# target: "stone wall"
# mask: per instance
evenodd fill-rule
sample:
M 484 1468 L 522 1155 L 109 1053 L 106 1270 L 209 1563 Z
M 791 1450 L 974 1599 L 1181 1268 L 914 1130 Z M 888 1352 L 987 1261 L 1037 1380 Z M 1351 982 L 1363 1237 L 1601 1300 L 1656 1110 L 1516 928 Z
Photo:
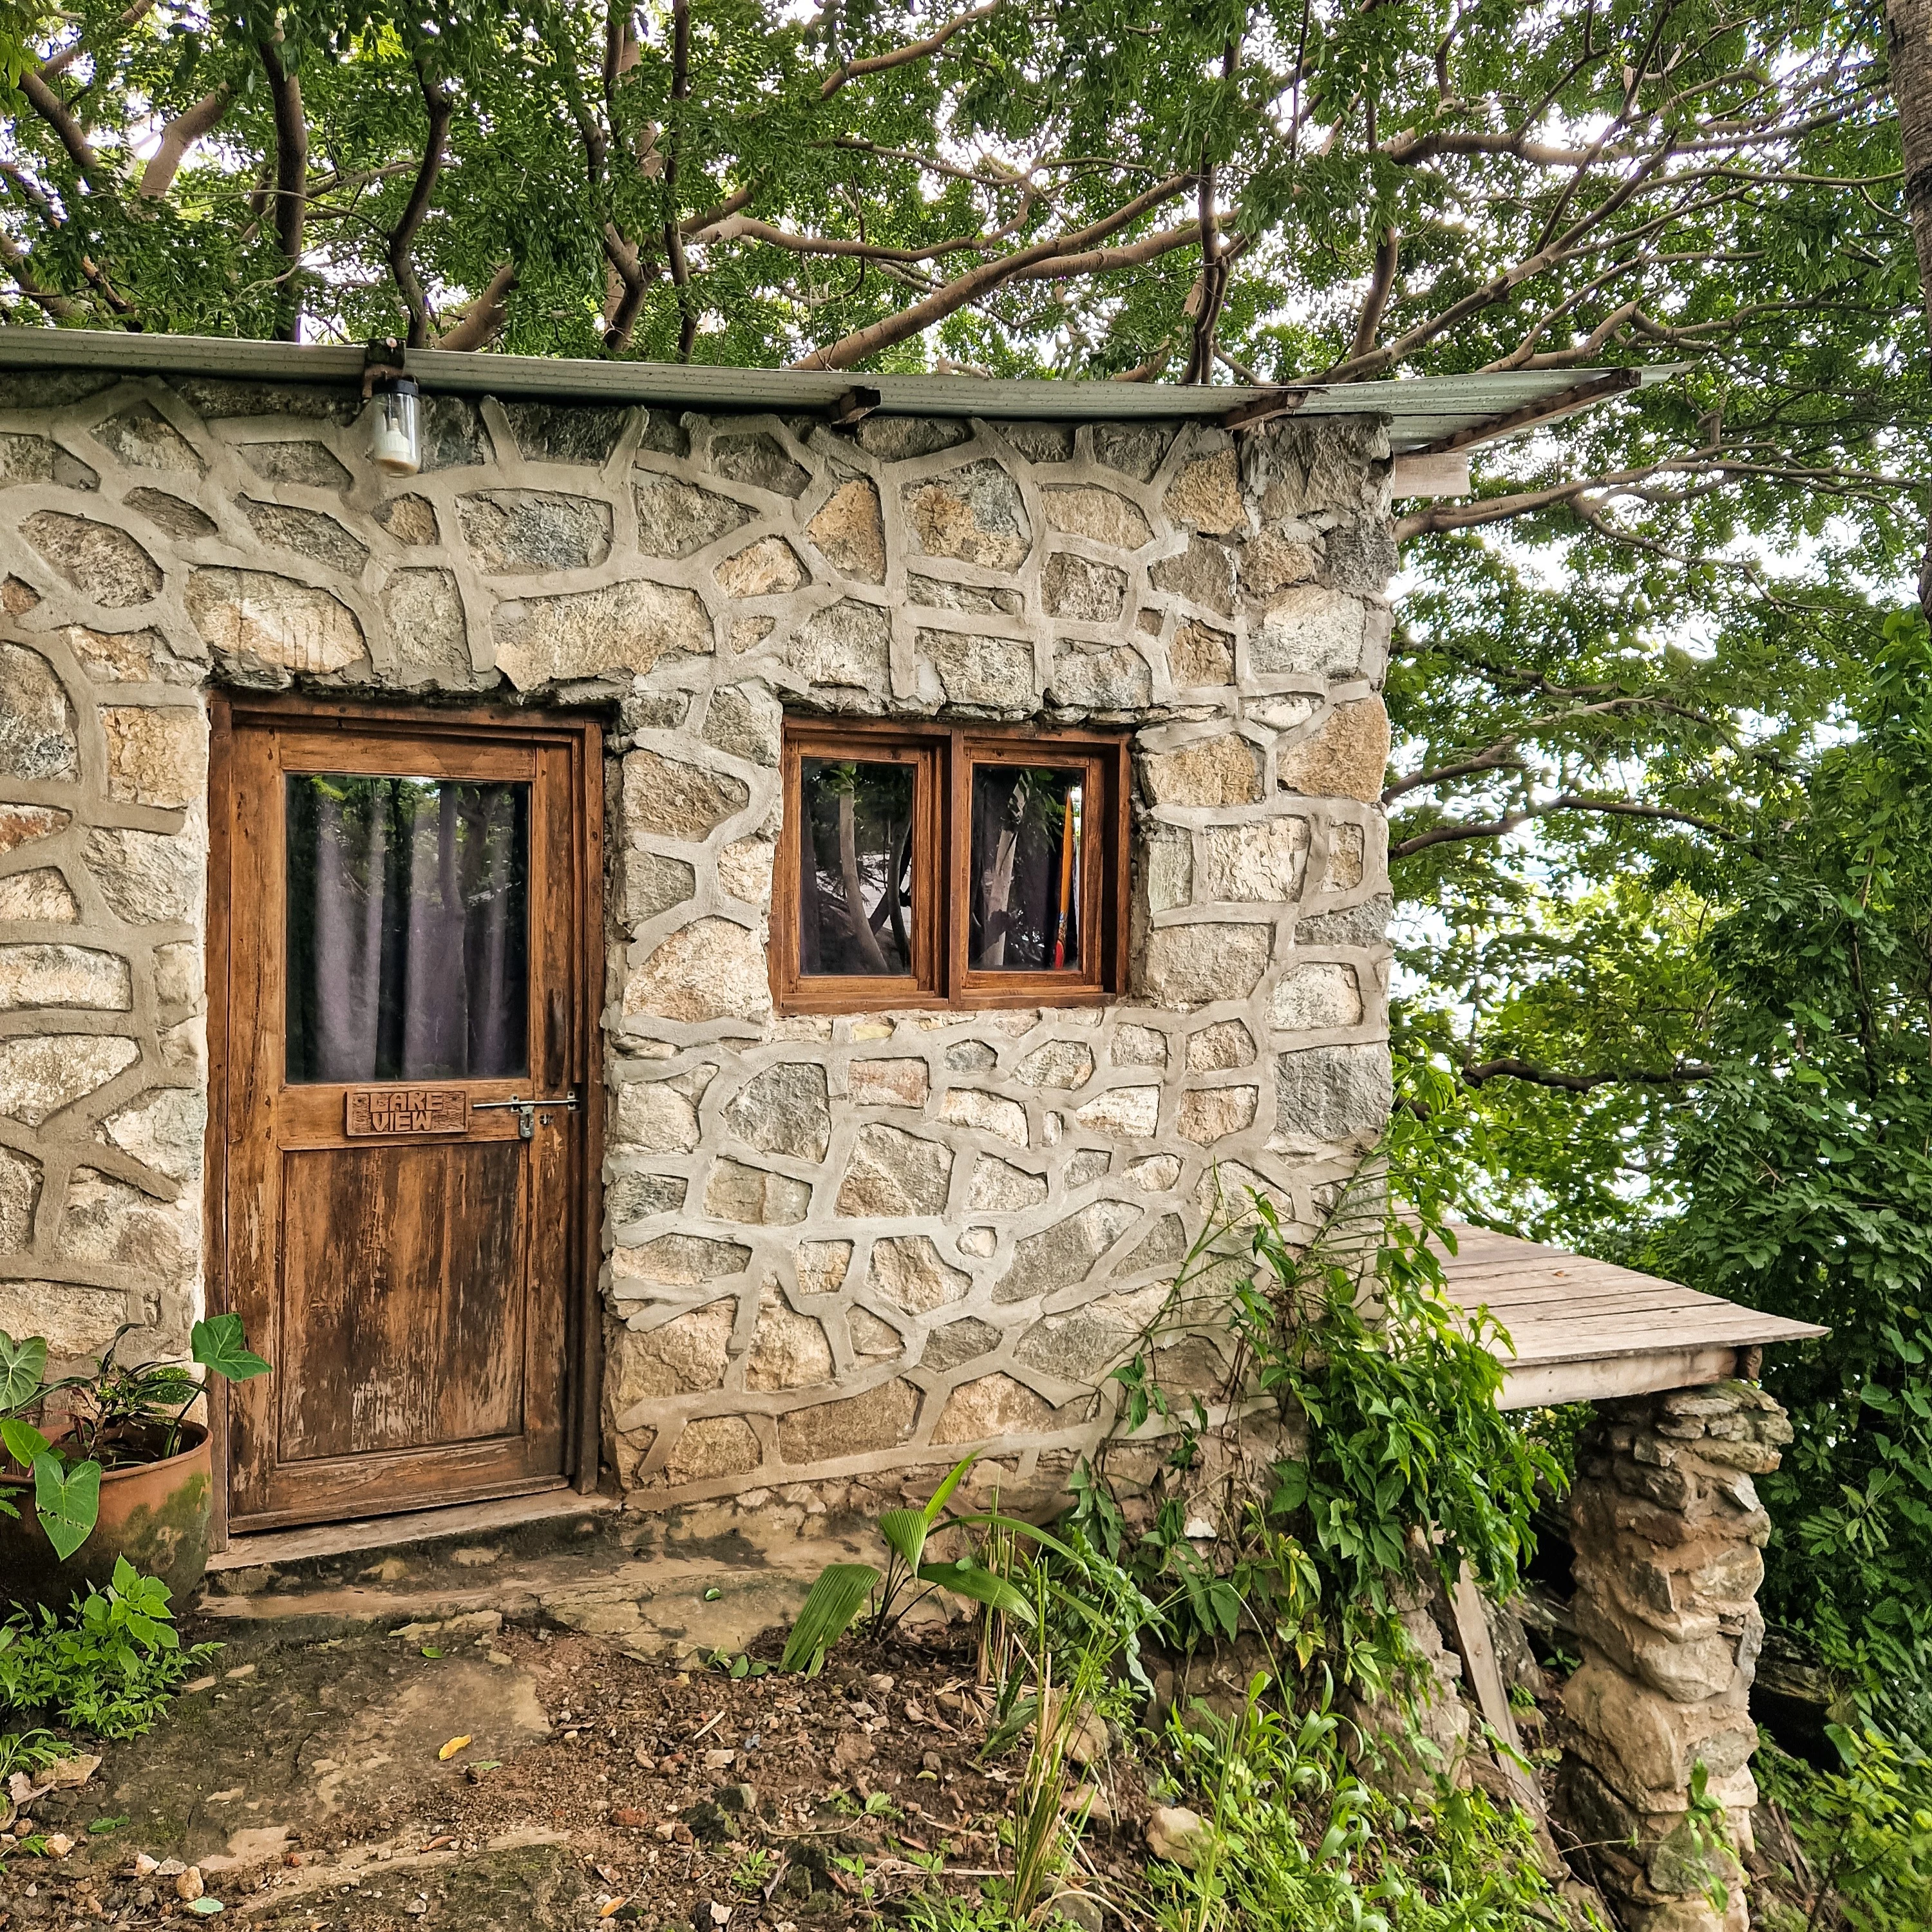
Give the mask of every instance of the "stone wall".
M 1764 1628 L 1755 1600 L 1771 1526 L 1750 1479 L 1775 1469 L 1792 1430 L 1776 1402 L 1750 1383 L 1730 1382 L 1601 1405 L 1581 1442 L 1570 1505 L 1576 1589 L 1571 1610 L 1583 1661 L 1564 1689 L 1565 1754 L 1558 1793 L 1570 1822 L 1630 1932 L 1744 1932 L 1750 1921 L 1738 1866 L 1690 1821 L 1690 1789 L 1696 1766 L 1705 1767 L 1707 1798 L 1724 1811 L 1724 1831 L 1738 1851 L 1748 1850 L 1756 1788 L 1748 1766 L 1758 1742 L 1748 1701 Z M 1721 1910 L 1705 1894 L 1714 1881 L 1730 1894 Z
M 608 706 L 605 1452 L 626 1486 L 664 1502 L 799 1484 L 792 1496 L 986 1444 L 1008 1484 L 1053 1477 L 1103 1426 L 1100 1380 L 1152 1314 L 1220 1176 L 1266 1186 L 1302 1221 L 1386 1117 L 1382 585 L 1391 566 L 1384 440 L 1372 420 L 1269 426 L 1235 442 L 1219 428 L 872 418 L 842 431 L 812 420 L 427 398 L 424 473 L 398 483 L 368 465 L 356 396 L 312 387 L 40 377 L 0 385 L 0 1325 L 83 1347 L 127 1315 L 177 1348 L 200 1298 L 206 690 L 224 684 Z M 1104 1009 L 788 1019 L 772 1011 L 765 949 L 783 711 L 1112 722 L 1135 733 L 1133 986 Z

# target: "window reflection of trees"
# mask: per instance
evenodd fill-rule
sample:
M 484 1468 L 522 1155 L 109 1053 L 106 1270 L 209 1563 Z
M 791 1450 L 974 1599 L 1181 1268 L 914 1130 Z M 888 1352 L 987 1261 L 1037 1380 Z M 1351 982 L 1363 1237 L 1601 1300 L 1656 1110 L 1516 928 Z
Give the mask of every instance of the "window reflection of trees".
M 490 1078 L 522 1073 L 527 1064 L 528 786 L 373 776 L 303 774 L 286 778 L 286 1065 L 291 1082 Z
M 915 775 L 908 765 L 809 759 L 802 760 L 801 785 L 806 847 L 800 868 L 800 969 L 802 973 L 904 976 L 912 971 L 910 924 L 914 890 L 912 875 Z
M 969 963 L 974 970 L 1036 970 L 1077 967 L 1078 958 L 1079 850 L 1082 807 L 1082 772 L 1073 770 L 980 764 L 973 772 Z

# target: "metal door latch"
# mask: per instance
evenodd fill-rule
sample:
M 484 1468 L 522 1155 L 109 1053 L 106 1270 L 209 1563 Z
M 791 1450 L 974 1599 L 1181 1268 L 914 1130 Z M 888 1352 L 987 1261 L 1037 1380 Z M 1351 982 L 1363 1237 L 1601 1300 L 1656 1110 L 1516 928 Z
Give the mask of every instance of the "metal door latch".
M 517 1112 L 518 1137 L 524 1141 L 532 1140 L 538 1121 L 538 1109 L 545 1109 L 542 1116 L 542 1124 L 549 1124 L 550 1109 L 574 1112 L 579 1106 L 577 1090 L 572 1087 L 563 1097 L 540 1098 L 516 1096 L 502 1100 L 471 1103 L 471 1112 L 513 1109 Z

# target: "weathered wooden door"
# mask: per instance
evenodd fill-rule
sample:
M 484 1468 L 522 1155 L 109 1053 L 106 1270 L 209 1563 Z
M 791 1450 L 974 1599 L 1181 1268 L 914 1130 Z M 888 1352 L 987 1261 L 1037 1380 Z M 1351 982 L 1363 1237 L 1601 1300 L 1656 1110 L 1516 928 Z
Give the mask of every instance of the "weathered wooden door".
M 218 1178 L 222 1293 L 274 1372 L 234 1389 L 228 1406 L 229 1527 L 237 1531 L 384 1513 L 560 1485 L 574 1466 L 572 1362 L 582 1322 L 589 939 L 595 733 L 244 710 L 238 703 L 220 737 L 213 874 L 218 935 L 225 891 L 226 1012 L 216 1070 L 225 1172 Z

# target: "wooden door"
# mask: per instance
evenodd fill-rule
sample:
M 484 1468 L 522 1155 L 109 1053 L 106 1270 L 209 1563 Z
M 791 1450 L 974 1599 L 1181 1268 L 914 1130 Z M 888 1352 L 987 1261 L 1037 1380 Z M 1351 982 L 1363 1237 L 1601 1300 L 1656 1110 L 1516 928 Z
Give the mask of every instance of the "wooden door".
M 214 898 L 226 897 L 226 1023 L 220 1037 L 223 1160 L 218 1237 L 226 1300 L 274 1372 L 234 1389 L 228 1402 L 229 1526 L 238 1531 L 392 1512 L 561 1485 L 575 1462 L 572 1362 L 580 1334 L 589 1102 L 587 957 L 595 734 L 242 710 L 238 706 L 220 739 Z

